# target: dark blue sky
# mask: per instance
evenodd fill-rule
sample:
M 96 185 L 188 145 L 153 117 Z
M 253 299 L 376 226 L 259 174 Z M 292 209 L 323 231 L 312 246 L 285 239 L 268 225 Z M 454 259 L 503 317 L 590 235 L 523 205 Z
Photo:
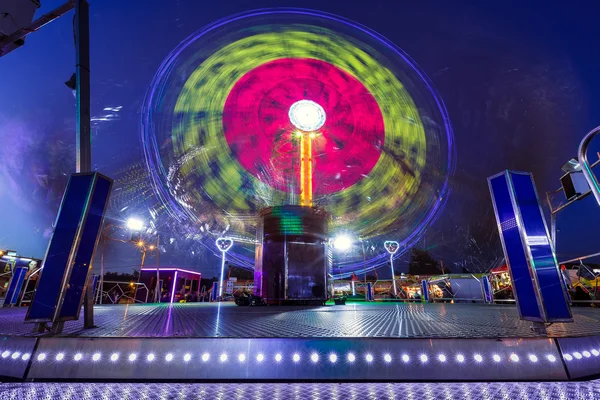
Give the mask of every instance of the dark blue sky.
M 190 0 L 107 0 L 91 2 L 92 112 L 95 118 L 113 114 L 108 120 L 95 122 L 93 142 L 93 161 L 95 168 L 110 176 L 126 166 L 141 160 L 138 133 L 138 115 L 145 91 L 162 60 L 185 37 L 214 20 L 249 9 L 276 6 L 300 6 L 335 13 L 375 29 L 407 52 L 429 74 L 447 105 L 455 130 L 458 158 L 450 202 L 440 220 L 426 232 L 423 246 L 452 263 L 459 259 L 470 236 L 487 254 L 500 251 L 485 178 L 506 168 L 534 172 L 540 195 L 559 186 L 560 166 L 576 153 L 578 143 L 586 132 L 600 123 L 600 52 L 600 29 L 594 18 L 600 6 L 562 5 L 537 2 L 426 1 L 421 3 L 400 1 L 244 1 L 210 2 Z M 0 146 L 4 158 L 0 170 L 2 225 L 0 248 L 14 248 L 24 255 L 42 257 L 47 244 L 47 232 L 53 221 L 64 181 L 61 177 L 68 168 L 74 144 L 74 96 L 63 84 L 75 69 L 71 13 L 28 37 L 26 45 L 0 60 Z M 559 260 L 600 250 L 594 228 L 600 224 L 600 209 L 589 198 L 559 216 Z M 111 264 L 119 268 L 137 263 L 137 254 L 123 251 L 125 257 Z M 38 15 L 57 7 L 63 0 L 44 0 Z M 204 267 L 209 275 L 216 267 L 211 264 Z M 121 106 L 120 112 L 103 110 Z

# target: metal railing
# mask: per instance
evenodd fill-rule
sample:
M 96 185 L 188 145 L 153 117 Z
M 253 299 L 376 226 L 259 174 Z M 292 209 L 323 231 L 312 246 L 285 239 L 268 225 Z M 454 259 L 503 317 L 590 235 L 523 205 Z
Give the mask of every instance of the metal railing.
M 395 279 L 399 294 L 403 292 L 406 296 L 393 296 L 393 284 L 392 280 L 378 280 L 371 283 L 374 301 L 381 302 L 393 301 L 414 302 L 424 302 L 421 291 L 421 279 L 416 282 L 407 283 L 407 279 Z M 483 294 L 479 297 L 462 297 L 458 296 L 460 292 L 460 284 L 454 280 L 452 284 L 452 297 L 437 297 L 430 292 L 430 302 L 485 302 Z M 352 281 L 343 280 L 339 280 L 330 283 L 329 294 L 331 297 L 352 296 Z M 354 281 L 354 292 L 357 297 L 364 297 L 367 292 L 367 285 L 362 281 Z M 432 285 L 448 278 L 438 279 L 433 281 L 431 277 L 427 278 L 423 277 L 423 279 L 427 279 Z M 414 294 L 414 296 L 408 296 L 410 294 Z
M 96 304 L 119 304 L 123 298 L 129 303 L 141 303 L 143 304 L 148 302 L 149 291 L 147 287 L 144 283 L 109 281 L 104 281 L 102 287 L 99 286 L 96 291 L 95 300 Z M 135 298 L 136 286 L 138 291 L 141 290 L 146 290 L 145 301 L 140 301 Z M 105 291 L 104 289 L 108 283 L 109 288 Z M 132 296 L 125 293 L 132 293 Z M 122 290 L 124 286 L 127 290 Z M 100 303 L 100 299 L 102 299 L 102 303 Z
M 590 143 L 593 138 L 600 133 L 600 125 L 590 131 L 583 139 L 580 143 L 578 150 L 578 160 L 582 167 L 582 171 L 590 188 L 591 193 L 593 194 L 599 206 L 600 206 L 600 183 L 595 175 L 592 170 L 593 167 L 598 164 L 597 160 L 594 165 L 590 165 L 587 159 L 587 151 Z
M 399 290 L 414 292 L 418 294 L 418 297 L 396 297 L 392 296 L 393 290 L 392 280 L 381 280 L 370 282 L 372 286 L 374 302 L 413 302 L 418 303 L 425 302 L 421 294 L 421 287 L 420 283 L 415 283 L 407 285 L 405 280 L 396 279 Z M 453 291 L 450 297 L 436 297 L 430 289 L 430 303 L 448 302 L 455 303 L 485 303 L 483 292 L 481 297 L 460 297 L 460 285 L 457 281 L 460 279 L 454 279 L 451 286 Z M 345 281 L 339 280 L 329 283 L 337 289 L 332 291 L 331 285 L 328 292 L 332 298 L 341 297 L 348 297 L 352 295 L 352 281 Z M 513 304 L 517 301 L 513 298 L 496 298 L 501 293 L 511 291 L 512 287 L 508 286 L 498 290 L 494 290 L 492 303 L 497 304 Z M 356 300 L 364 301 L 360 298 L 365 296 L 367 286 L 364 282 L 354 281 Z M 577 300 L 570 298 L 570 303 L 574 305 L 594 305 L 600 303 L 600 300 L 593 299 L 587 300 Z M 444 279 L 431 280 L 430 278 L 430 285 L 434 285 Z M 586 291 L 591 295 L 593 296 L 593 291 Z M 476 276 L 472 278 L 479 280 Z M 580 284 L 578 281 L 574 286 Z M 586 267 L 588 272 L 591 271 Z
M 28 274 L 24 287 L 24 291 L 19 302 L 19 306 L 22 306 L 24 302 L 33 300 L 33 295 L 35 291 L 35 288 L 31 290 L 27 291 L 31 278 L 39 272 L 41 271 L 41 267 L 39 267 Z

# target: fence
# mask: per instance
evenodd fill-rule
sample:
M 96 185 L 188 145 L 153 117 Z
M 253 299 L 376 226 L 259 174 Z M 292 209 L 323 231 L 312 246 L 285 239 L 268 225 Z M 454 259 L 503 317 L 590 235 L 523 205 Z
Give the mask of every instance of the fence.
M 149 291 L 147 287 L 144 283 L 108 281 L 103 281 L 103 285 L 96 290 L 95 297 L 95 302 L 96 304 L 100 303 L 100 296 L 102 296 L 102 304 L 119 304 L 123 302 L 127 304 L 140 303 L 147 303 L 148 299 Z M 141 290 L 145 291 L 145 301 L 136 300 L 135 295 L 137 287 L 137 291 Z

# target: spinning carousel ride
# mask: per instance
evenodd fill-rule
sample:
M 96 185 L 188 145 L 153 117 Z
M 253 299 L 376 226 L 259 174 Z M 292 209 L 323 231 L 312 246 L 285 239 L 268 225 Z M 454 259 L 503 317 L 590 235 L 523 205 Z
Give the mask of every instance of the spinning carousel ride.
M 335 15 L 299 9 L 266 9 L 236 15 L 209 25 L 187 38 L 166 58 L 153 79 L 145 101 L 141 132 L 146 162 L 154 188 L 170 217 L 185 223 L 212 244 L 211 232 L 225 232 L 237 242 L 227 255 L 234 264 L 261 272 L 260 262 L 266 215 L 279 214 L 279 231 L 287 237 L 289 228 L 312 234 L 310 243 L 325 243 L 329 234 L 345 232 L 382 250 L 342 261 L 334 273 L 342 276 L 378 268 L 390 261 L 382 243 L 391 239 L 399 243 L 398 257 L 417 240 L 425 228 L 438 217 L 448 196 L 448 179 L 454 168 L 454 146 L 451 126 L 443 103 L 424 74 L 412 59 L 387 39 L 365 27 Z M 310 228 L 301 224 L 304 217 L 313 221 Z M 318 257 L 328 259 L 324 246 Z

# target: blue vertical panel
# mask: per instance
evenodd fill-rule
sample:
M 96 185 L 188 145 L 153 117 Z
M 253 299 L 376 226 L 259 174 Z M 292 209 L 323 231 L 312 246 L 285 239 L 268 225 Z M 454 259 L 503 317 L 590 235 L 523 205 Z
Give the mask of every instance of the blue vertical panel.
M 534 183 L 530 173 L 515 173 L 511 172 L 510 176 L 525 240 L 526 250 L 530 259 L 532 269 L 535 275 L 545 312 L 547 322 L 556 322 L 573 321 L 567 295 L 559 267 L 556 260 L 538 198 Z
M 373 287 L 371 282 L 368 282 L 367 285 L 367 301 L 373 301 Z
M 32 302 L 28 310 L 25 320 L 29 322 L 49 322 L 54 319 L 60 298 L 68 277 L 69 268 L 73 261 L 75 250 L 83 221 L 87 210 L 90 190 L 93 179 L 93 174 L 77 174 L 71 176 L 61 203 L 53 234 L 48 247 L 41 272 L 37 280 L 36 288 Z
M 431 301 L 430 300 L 429 287 L 427 280 L 422 280 L 422 291 L 423 299 L 427 302 Z
M 484 295 L 484 299 L 486 303 L 492 303 L 493 301 L 493 289 L 489 278 L 486 274 L 486 276 L 483 276 L 482 283 Z
M 495 176 L 488 178 L 488 183 L 490 190 L 493 204 L 501 241 L 512 282 L 513 291 L 521 319 L 539 322 L 545 321 L 538 293 L 534 284 L 534 277 L 530 267 L 518 223 L 511 191 L 508 181 L 508 172 L 504 172 Z
M 96 247 L 99 239 L 105 211 L 109 196 L 112 184 L 112 180 L 94 172 L 94 178 L 90 191 L 88 211 L 85 217 L 81 231 L 79 243 L 75 255 L 64 296 L 64 299 L 60 308 L 56 321 L 64 321 L 78 319 L 85 291 L 88 276 L 91 269 L 91 264 Z
M 213 282 L 213 284 L 211 292 L 211 301 L 215 301 L 217 300 L 218 288 L 218 282 Z
M 28 269 L 27 267 L 18 267 L 14 269 L 13 275 L 10 281 L 4 302 L 4 306 L 9 306 L 17 304 Z

